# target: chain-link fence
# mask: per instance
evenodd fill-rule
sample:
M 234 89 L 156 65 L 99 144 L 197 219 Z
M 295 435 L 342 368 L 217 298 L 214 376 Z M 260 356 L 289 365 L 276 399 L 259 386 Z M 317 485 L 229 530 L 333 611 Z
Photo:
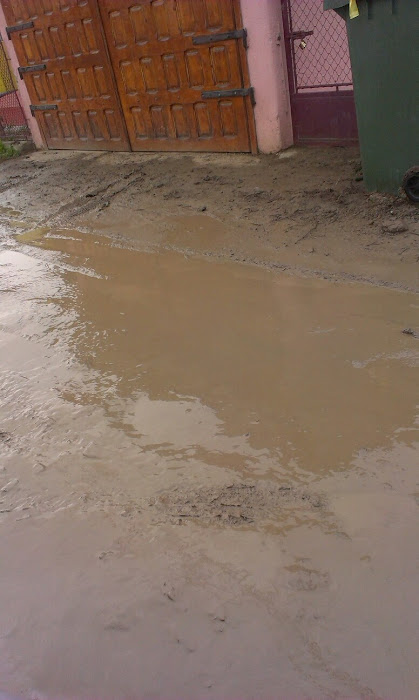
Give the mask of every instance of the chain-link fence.
M 31 140 L 31 135 L 18 95 L 16 81 L 10 67 L 4 44 L 0 35 L 0 139 L 5 140 Z
M 329 11 L 323 11 L 323 0 L 290 0 L 290 28 L 292 33 L 301 34 L 301 41 L 295 40 L 294 49 L 295 88 L 297 92 L 318 90 L 343 89 L 352 89 L 352 74 L 345 22 L 335 12 Z

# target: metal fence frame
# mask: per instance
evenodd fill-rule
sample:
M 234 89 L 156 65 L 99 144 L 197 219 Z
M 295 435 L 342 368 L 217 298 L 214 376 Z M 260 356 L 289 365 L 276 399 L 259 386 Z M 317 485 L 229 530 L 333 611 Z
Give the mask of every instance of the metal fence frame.
M 29 126 L 20 101 L 17 86 L 16 80 L 12 72 L 2 37 L 0 36 L 0 139 L 7 141 L 30 141 L 32 137 Z
M 301 145 L 320 145 L 324 144 L 343 145 L 356 143 L 358 139 L 355 106 L 349 50 L 345 25 L 335 12 L 323 12 L 323 0 L 281 0 L 288 74 L 290 101 L 293 125 L 294 143 Z
M 286 28 L 287 38 L 292 38 L 291 50 L 292 58 L 292 82 L 291 89 L 296 93 L 300 93 L 306 90 L 318 90 L 331 89 L 336 91 L 353 89 L 350 59 L 346 31 L 343 21 L 333 12 L 324 12 L 321 0 L 286 0 Z

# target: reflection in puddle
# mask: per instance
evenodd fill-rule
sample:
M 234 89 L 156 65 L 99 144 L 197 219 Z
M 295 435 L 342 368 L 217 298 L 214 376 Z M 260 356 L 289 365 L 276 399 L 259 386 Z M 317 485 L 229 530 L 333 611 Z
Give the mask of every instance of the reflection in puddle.
M 38 230 L 21 235 L 20 240 L 59 254 L 55 259 L 54 273 L 65 282 L 66 292 L 53 295 L 58 312 L 48 329 L 52 339 L 67 347 L 82 367 L 88 368 L 89 380 L 73 371 L 71 378 L 60 384 L 60 395 L 73 403 L 103 407 L 114 426 L 123 428 L 145 452 L 150 448 L 175 458 L 198 458 L 204 462 L 237 468 L 249 473 L 271 473 L 299 469 L 319 473 L 348 465 L 360 449 L 390 444 L 396 430 L 412 426 L 417 398 L 415 383 L 418 349 L 413 341 L 400 333 L 404 327 L 418 325 L 414 295 L 384 289 L 287 277 L 236 264 L 211 262 L 166 252 L 152 254 L 118 248 L 104 238 L 67 231 Z

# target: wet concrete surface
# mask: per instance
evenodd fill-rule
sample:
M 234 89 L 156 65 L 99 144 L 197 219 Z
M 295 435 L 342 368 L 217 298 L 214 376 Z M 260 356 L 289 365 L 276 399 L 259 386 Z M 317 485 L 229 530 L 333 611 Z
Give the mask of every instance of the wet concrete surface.
M 0 562 L 0 691 L 32 698 L 102 697 L 207 698 L 413 698 L 418 696 L 416 616 L 418 512 L 418 340 L 401 330 L 419 326 L 419 300 L 413 293 L 365 285 L 293 277 L 247 265 L 167 250 L 130 250 L 105 237 L 49 227 L 33 229 L 5 208 L 0 251 Z M 193 218 L 182 235 L 201 225 Z

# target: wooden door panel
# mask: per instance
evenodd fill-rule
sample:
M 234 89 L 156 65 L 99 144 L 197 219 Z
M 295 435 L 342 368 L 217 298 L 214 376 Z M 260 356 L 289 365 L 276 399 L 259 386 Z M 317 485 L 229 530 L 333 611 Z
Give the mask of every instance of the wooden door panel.
M 226 90 L 247 87 L 244 83 L 239 43 L 242 39 L 230 39 L 210 44 L 194 45 L 193 37 L 228 32 L 237 28 L 232 0 L 116 0 L 101 0 L 99 6 L 130 139 L 133 150 L 171 150 L 248 151 L 250 147 L 246 97 L 221 97 L 207 100 L 201 96 L 203 91 Z
M 40 68 L 23 74 L 32 104 L 37 108 L 34 112 L 49 147 L 94 150 L 129 150 L 129 144 L 118 98 L 112 69 L 107 53 L 96 0 L 2 0 L 8 26 L 32 21 L 34 26 L 13 32 L 11 36 L 21 67 L 41 66 Z

